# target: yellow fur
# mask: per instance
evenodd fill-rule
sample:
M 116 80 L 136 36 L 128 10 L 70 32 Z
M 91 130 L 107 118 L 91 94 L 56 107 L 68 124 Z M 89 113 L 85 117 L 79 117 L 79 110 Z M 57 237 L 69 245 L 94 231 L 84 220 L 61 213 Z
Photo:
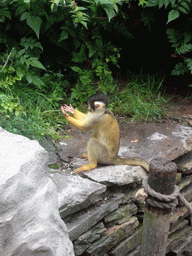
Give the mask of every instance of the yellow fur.
M 63 113 L 67 121 L 71 123 L 75 127 L 80 130 L 84 132 L 91 130 L 93 130 L 91 137 L 87 145 L 87 148 L 89 164 L 81 167 L 75 170 L 75 173 L 84 172 L 96 168 L 98 163 L 103 164 L 121 165 L 125 164 L 130 165 L 139 165 L 143 167 L 148 171 L 150 166 L 144 160 L 137 158 L 130 158 L 126 159 L 124 158 L 120 158 L 118 155 L 120 136 L 119 126 L 117 121 L 113 114 L 110 110 L 105 108 L 105 105 L 97 104 L 96 106 L 97 108 L 91 112 L 87 114 L 83 114 L 82 112 L 75 110 L 72 116 Z

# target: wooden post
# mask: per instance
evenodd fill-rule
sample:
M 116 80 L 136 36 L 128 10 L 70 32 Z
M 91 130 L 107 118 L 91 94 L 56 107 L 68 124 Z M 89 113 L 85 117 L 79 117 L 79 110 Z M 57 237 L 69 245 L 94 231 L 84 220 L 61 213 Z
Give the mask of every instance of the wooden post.
M 144 217 L 143 228 L 142 242 L 141 249 L 141 256 L 164 256 L 166 252 L 166 248 L 169 229 L 170 225 L 170 221 L 171 209 L 167 209 L 154 207 L 150 205 L 146 204 Z M 149 168 L 148 185 L 154 190 L 162 194 L 169 195 L 174 192 L 177 169 L 176 164 L 172 162 L 168 159 L 158 157 L 160 158 L 154 158 L 151 162 Z

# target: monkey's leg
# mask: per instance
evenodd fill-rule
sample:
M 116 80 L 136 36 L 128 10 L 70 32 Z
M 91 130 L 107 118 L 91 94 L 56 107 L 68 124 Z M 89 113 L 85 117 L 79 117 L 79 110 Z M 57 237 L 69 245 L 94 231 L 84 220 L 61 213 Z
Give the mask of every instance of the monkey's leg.
M 108 156 L 107 150 L 106 150 L 105 146 L 100 143 L 96 138 L 90 138 L 89 142 L 88 143 L 87 148 L 89 164 L 76 169 L 74 172 L 75 173 L 83 172 L 91 170 L 97 167 L 97 163 L 106 163 Z

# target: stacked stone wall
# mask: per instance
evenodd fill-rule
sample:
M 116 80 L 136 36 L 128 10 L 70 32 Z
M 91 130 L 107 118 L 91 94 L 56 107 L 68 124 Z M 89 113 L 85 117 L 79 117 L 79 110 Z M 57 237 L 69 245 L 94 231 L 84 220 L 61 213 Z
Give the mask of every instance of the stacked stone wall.
M 138 171 L 140 179 L 132 180 L 130 184 L 121 185 L 120 181 L 118 186 L 118 180 L 122 181 L 122 177 L 110 183 L 107 179 L 107 185 L 84 178 L 79 176 L 58 174 L 54 175 L 55 180 L 63 184 L 64 180 L 69 184 L 74 184 L 71 180 L 75 179 L 75 184 L 78 185 L 77 194 L 71 189 L 72 194 L 69 197 L 69 201 L 65 209 L 60 205 L 60 214 L 68 229 L 70 238 L 74 246 L 75 255 L 80 256 L 85 256 L 89 255 L 94 256 L 139 256 L 142 236 L 142 227 L 144 207 L 144 202 L 137 199 L 135 195 L 137 191 L 141 188 L 141 184 L 142 180 L 146 175 L 145 171 L 137 167 L 128 167 L 123 166 L 118 168 L 122 171 L 122 175 L 126 176 L 127 169 L 133 173 Z M 191 219 L 188 210 L 183 206 L 179 205 L 173 212 L 171 216 L 170 231 L 167 247 L 167 255 L 192 255 L 192 248 L 190 247 L 192 242 L 192 234 Z M 192 205 L 192 174 L 186 170 L 177 174 L 177 184 L 180 188 L 181 192 Z M 62 193 L 62 188 L 58 188 L 60 192 Z M 91 194 L 87 191 L 91 189 Z M 70 189 L 67 191 L 70 193 Z

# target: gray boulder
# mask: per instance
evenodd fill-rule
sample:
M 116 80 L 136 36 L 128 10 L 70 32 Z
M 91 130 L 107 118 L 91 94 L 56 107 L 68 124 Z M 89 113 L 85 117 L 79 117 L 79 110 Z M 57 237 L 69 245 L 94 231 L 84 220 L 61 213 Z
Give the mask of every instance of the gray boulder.
M 56 186 L 47 173 L 47 167 L 48 155 L 46 151 L 41 147 L 37 141 L 31 140 L 19 135 L 12 134 L 0 128 L 0 224 L 0 256 L 30 256 L 34 255 L 39 256 L 43 255 L 50 256 L 74 256 L 73 246 L 69 238 L 67 229 L 59 214 L 58 207 L 58 198 Z

